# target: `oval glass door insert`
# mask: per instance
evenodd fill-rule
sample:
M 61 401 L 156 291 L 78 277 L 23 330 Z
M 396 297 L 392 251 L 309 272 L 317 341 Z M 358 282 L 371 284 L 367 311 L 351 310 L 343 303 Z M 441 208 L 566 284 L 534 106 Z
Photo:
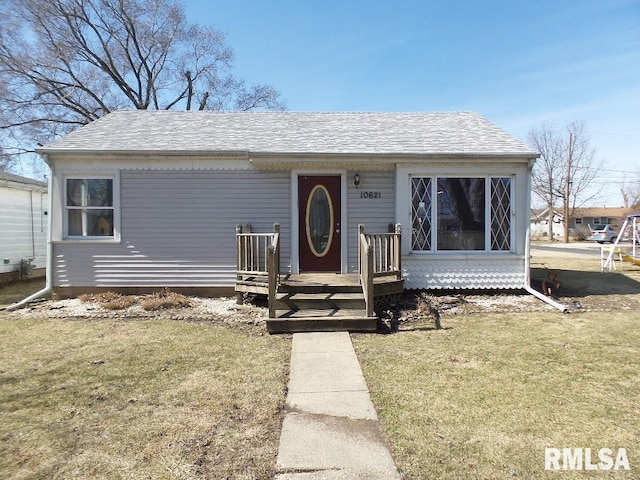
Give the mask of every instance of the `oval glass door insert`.
M 330 195 L 326 187 L 320 184 L 315 186 L 310 193 L 308 198 L 306 212 L 306 231 L 308 243 L 311 251 L 316 257 L 322 257 L 326 255 L 329 250 L 334 232 L 333 227 L 334 223 L 333 218 L 333 207 Z

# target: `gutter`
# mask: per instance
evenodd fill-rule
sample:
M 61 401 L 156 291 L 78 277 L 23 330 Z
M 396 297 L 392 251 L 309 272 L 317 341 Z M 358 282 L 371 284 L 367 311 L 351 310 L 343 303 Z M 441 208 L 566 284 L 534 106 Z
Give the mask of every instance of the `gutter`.
M 49 167 L 48 188 L 48 194 L 47 243 L 46 255 L 47 259 L 46 264 L 46 280 L 45 287 L 41 290 L 14 304 L 7 306 L 2 310 L 11 311 L 25 307 L 27 304 L 36 299 L 52 292 L 53 282 L 52 278 L 53 272 L 53 260 L 52 225 L 52 213 L 53 199 L 52 190 L 53 178 L 51 165 L 49 163 L 47 155 L 48 154 L 42 153 L 40 155 Z

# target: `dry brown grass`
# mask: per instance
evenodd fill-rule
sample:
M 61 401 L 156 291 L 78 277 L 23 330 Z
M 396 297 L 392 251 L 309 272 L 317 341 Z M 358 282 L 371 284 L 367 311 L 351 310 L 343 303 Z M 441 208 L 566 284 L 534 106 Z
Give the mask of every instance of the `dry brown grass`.
M 105 293 L 87 294 L 83 294 L 78 297 L 82 302 L 94 302 L 100 304 L 100 306 L 107 310 L 124 310 L 137 303 L 137 297 L 130 295 L 123 295 L 113 292 L 103 292 Z
M 580 301 L 585 307 L 568 315 L 554 311 L 465 313 L 457 315 L 442 314 L 443 330 L 435 330 L 433 319 L 426 316 L 422 324 L 414 322 L 396 334 L 382 336 L 354 335 L 354 343 L 376 408 L 395 460 L 406 479 L 440 478 L 455 479 L 573 479 L 614 478 L 637 479 L 640 468 L 640 329 L 640 268 L 610 274 L 600 273 L 598 260 L 557 258 L 536 260 L 540 276 L 549 268 L 559 271 L 564 282 L 560 294 L 562 299 Z M 545 447 L 626 448 L 632 471 L 604 472 L 544 471 Z
M 201 479 L 208 478 L 267 479 L 273 476 L 281 423 L 280 412 L 285 395 L 289 338 L 251 335 L 240 330 L 195 323 L 153 320 L 51 320 L 3 318 L 0 322 L 0 434 L 0 478 L 59 479 L 101 478 L 106 479 Z

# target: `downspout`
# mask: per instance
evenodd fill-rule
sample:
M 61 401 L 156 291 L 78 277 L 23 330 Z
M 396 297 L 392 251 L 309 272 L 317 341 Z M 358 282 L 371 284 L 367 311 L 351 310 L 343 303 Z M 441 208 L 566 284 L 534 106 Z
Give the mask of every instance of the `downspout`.
M 33 190 L 29 190 L 30 215 L 31 237 L 32 255 L 32 259 L 36 260 L 35 259 L 36 255 L 35 236 L 34 215 L 33 193 Z
M 569 309 L 564 305 L 550 297 L 545 295 L 532 287 L 531 285 L 530 270 L 530 243 L 529 245 L 530 237 L 530 232 L 528 227 L 527 230 L 525 252 L 525 280 L 524 289 L 531 294 L 543 301 L 556 308 L 564 313 L 570 313 Z
M 52 168 L 48 161 L 47 154 L 41 154 L 41 156 L 45 162 L 49 166 L 48 189 L 49 196 L 48 201 L 47 229 L 48 229 L 47 235 L 46 264 L 46 278 L 45 287 L 41 290 L 18 302 L 3 308 L 7 311 L 10 311 L 22 308 L 32 301 L 40 297 L 49 294 L 52 290 L 53 261 L 52 226 L 52 216 L 53 196 L 52 191 L 53 179 Z
M 556 308 L 564 313 L 570 313 L 568 308 L 564 305 L 550 297 L 545 295 L 532 287 L 531 282 L 530 266 L 531 264 L 530 241 L 531 225 L 530 219 L 526 224 L 525 260 L 525 276 L 524 289 L 531 294 L 543 301 Z M 535 160 L 530 160 L 528 167 L 527 186 L 528 198 L 527 205 L 531 206 L 531 173 Z

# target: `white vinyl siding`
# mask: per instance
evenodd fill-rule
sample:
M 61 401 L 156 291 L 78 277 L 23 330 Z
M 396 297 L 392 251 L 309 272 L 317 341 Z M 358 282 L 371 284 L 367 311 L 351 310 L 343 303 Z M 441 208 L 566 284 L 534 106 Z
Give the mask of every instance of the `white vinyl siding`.
M 2 187 L 0 191 L 0 273 L 7 273 L 19 270 L 21 260 L 32 260 L 33 268 L 44 268 L 46 264 L 46 239 L 48 198 L 45 187 L 31 189 L 27 187 L 6 188 Z
M 236 266 L 236 247 L 235 234 L 236 224 L 251 225 L 253 232 L 272 232 L 275 221 L 281 224 L 281 253 L 283 271 L 288 271 L 290 250 L 289 206 L 290 182 L 289 172 L 178 170 L 123 170 L 120 175 L 121 211 L 121 242 L 117 244 L 56 244 L 55 286 L 197 286 L 228 287 L 234 285 Z

